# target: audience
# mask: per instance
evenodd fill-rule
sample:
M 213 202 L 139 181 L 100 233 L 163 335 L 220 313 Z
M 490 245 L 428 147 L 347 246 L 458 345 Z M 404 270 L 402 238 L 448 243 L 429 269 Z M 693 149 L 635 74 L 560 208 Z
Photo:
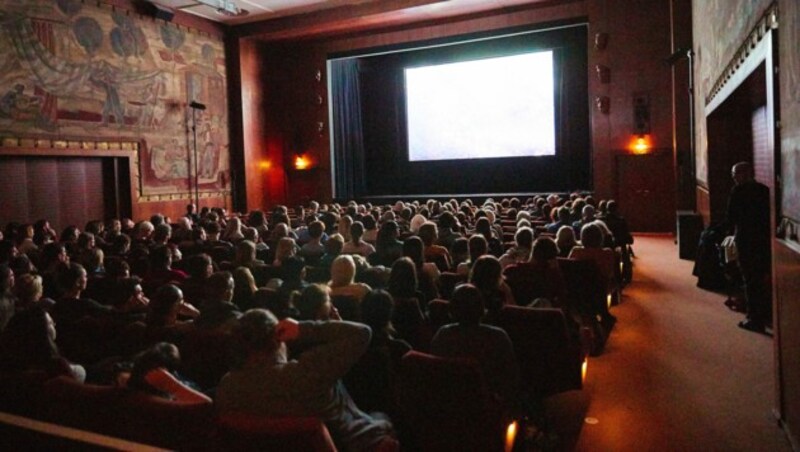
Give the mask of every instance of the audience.
M 292 211 L 280 205 L 269 216 L 254 210 L 247 218 L 227 215 L 222 209 L 188 208 L 173 231 L 168 218 L 158 215 L 134 225 L 130 220 L 88 221 L 84 231 L 67 226 L 59 239 L 46 219 L 32 225 L 8 224 L 0 238 L 0 331 L 0 371 L 40 370 L 50 375 L 67 375 L 93 381 L 103 379 L 100 360 L 137 355 L 128 387 L 182 403 L 207 404 L 212 400 L 189 385 L 176 372 L 185 338 L 201 331 L 235 333 L 245 348 L 243 362 L 222 380 L 215 402 L 221 411 L 266 415 L 321 415 L 338 445 L 347 450 L 395 444 L 391 425 L 358 409 L 398 416 L 395 391 L 400 359 L 411 348 L 441 355 L 475 359 L 481 366 L 494 393 L 505 402 L 513 401 L 519 377 L 509 338 L 496 325 L 502 306 L 519 304 L 572 309 L 564 304 L 569 291 L 555 258 L 561 256 L 595 261 L 604 286 L 614 288 L 615 254 L 609 247 L 630 244 L 632 239 L 614 201 L 599 201 L 595 217 L 593 199 L 576 197 L 564 203 L 557 197 L 539 197 L 522 202 L 518 199 L 481 203 L 449 201 L 403 202 L 392 205 L 314 203 Z M 471 282 L 454 290 L 448 305 L 456 323 L 435 329 L 449 320 L 434 321 L 434 307 L 428 319 L 428 302 L 440 297 L 441 274 L 457 271 Z M 64 337 L 92 342 L 99 330 L 104 334 L 98 353 L 76 355 Z M 547 228 L 557 239 L 538 235 L 549 208 L 557 218 Z M 59 344 L 67 357 L 87 366 L 69 363 L 56 346 L 55 321 L 63 328 Z M 432 305 L 447 318 L 447 301 L 437 299 Z M 514 246 L 501 243 L 503 232 L 514 231 Z M 103 327 L 97 331 L 81 331 L 87 319 Z M 529 291 L 517 298 L 519 278 L 526 280 Z M 287 357 L 286 343 L 298 354 L 295 362 Z M 581 228 L 581 244 L 576 244 L 573 226 Z M 598 312 L 606 320 L 613 318 L 607 308 Z M 330 269 L 328 284 L 310 284 L 309 280 L 324 281 Z M 342 316 L 361 322 L 367 326 L 340 320 Z M 259 239 L 270 237 L 270 248 Z M 273 252 L 265 262 L 260 255 Z

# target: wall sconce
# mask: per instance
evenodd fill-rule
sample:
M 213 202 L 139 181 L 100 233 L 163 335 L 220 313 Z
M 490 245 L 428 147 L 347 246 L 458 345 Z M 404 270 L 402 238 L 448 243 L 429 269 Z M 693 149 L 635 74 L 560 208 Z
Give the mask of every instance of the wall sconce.
M 610 113 L 610 98 L 607 96 L 595 96 L 595 105 L 598 111 L 606 115 Z
M 504 452 L 512 452 L 515 442 L 517 434 L 518 425 L 517 421 L 513 421 L 507 426 L 505 443 Z
M 319 135 L 322 135 L 325 127 L 325 123 L 323 121 L 319 121 L 318 123 L 317 121 L 317 130 Z
M 582 378 L 582 383 L 585 383 L 586 378 L 588 370 L 588 359 L 589 358 L 585 357 L 582 364 L 581 368 Z
M 319 69 L 317 69 L 315 73 L 315 79 L 317 82 L 321 82 L 322 80 L 322 71 Z
M 595 34 L 594 45 L 595 50 L 600 51 L 605 50 L 608 44 L 609 37 L 608 33 L 601 32 Z
M 599 64 L 595 66 L 595 70 L 599 81 L 603 84 L 607 84 L 611 82 L 610 68 L 606 66 Z
M 311 165 L 310 159 L 303 154 L 299 154 L 295 156 L 294 165 L 295 170 L 305 170 L 310 169 Z
M 650 153 L 652 146 L 649 135 L 639 135 L 634 138 L 629 148 L 633 154 L 640 155 L 645 155 Z

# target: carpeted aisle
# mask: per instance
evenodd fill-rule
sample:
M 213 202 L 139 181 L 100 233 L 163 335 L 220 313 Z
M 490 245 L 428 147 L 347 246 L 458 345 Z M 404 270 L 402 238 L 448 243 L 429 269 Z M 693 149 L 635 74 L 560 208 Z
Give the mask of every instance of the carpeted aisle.
M 743 316 L 723 307 L 724 296 L 695 288 L 696 279 L 691 274 L 693 262 L 678 259 L 676 246 L 671 237 L 637 237 L 634 248 L 636 253 L 634 282 L 626 288 L 622 304 L 612 309 L 619 320 L 602 356 L 590 359 L 584 392 L 590 402 L 586 416 L 597 423 L 584 423 L 575 450 L 586 451 L 787 451 L 791 450 L 771 411 L 775 403 L 772 338 L 739 329 L 736 324 Z

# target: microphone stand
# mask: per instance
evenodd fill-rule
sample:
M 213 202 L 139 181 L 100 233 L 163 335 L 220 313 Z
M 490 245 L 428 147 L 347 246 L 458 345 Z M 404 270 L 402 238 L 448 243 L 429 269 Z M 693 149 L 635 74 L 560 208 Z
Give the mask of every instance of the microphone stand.
M 192 110 L 192 124 L 193 140 L 194 162 L 195 196 L 195 204 L 199 210 L 200 207 L 199 194 L 199 182 L 198 159 L 197 139 L 196 120 L 196 114 L 197 110 L 206 110 L 206 105 L 193 101 L 188 105 Z

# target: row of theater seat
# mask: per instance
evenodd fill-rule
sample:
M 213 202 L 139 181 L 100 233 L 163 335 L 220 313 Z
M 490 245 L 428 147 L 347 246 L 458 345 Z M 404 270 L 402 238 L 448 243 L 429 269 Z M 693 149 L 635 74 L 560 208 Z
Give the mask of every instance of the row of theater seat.
M 335 450 L 327 430 L 318 420 L 302 418 L 267 419 L 238 415 L 218 418 L 211 405 L 191 406 L 176 404 L 155 396 L 114 387 L 79 383 L 65 376 L 47 380 L 42 372 L 11 374 L 0 374 L 0 386 L 5 389 L 0 396 L 0 410 L 154 446 L 182 450 Z M 503 430 L 510 417 L 491 397 L 480 371 L 472 362 L 437 357 L 414 351 L 402 357 L 399 385 L 399 406 L 408 430 L 404 438 L 412 450 L 499 450 L 502 446 Z M 581 367 L 583 356 L 580 345 L 568 333 L 563 313 L 559 310 L 518 307 L 505 307 L 499 321 L 512 340 L 520 363 L 524 395 L 537 398 L 581 387 Z

